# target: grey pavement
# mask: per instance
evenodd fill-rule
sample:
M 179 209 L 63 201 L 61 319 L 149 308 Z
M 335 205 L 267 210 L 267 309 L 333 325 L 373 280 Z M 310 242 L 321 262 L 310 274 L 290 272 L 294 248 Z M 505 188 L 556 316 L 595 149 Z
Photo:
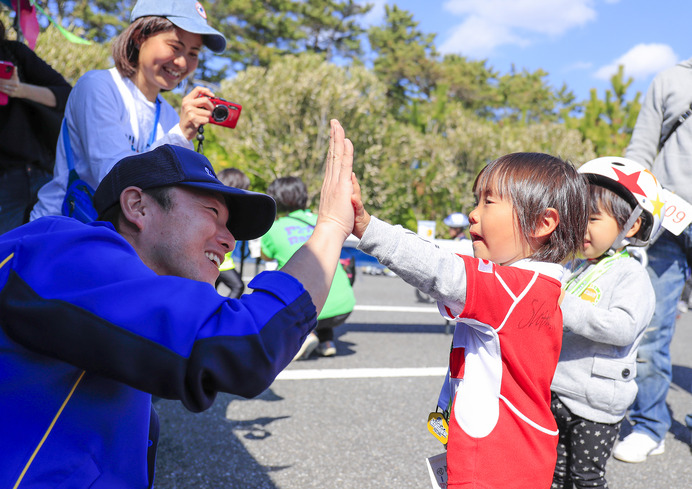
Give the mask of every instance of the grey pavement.
M 359 274 L 354 287 L 358 308 L 344 325 L 337 329 L 337 356 L 333 358 L 315 358 L 290 364 L 284 375 L 308 377 L 301 380 L 278 378 L 271 387 L 257 398 L 249 400 L 226 394 L 220 394 L 212 408 L 200 414 L 189 413 L 176 401 L 160 401 L 156 403 L 161 425 L 156 487 L 160 489 L 177 488 L 242 488 L 279 489 L 332 488 L 354 489 L 385 488 L 430 488 L 424 458 L 443 452 L 443 446 L 426 430 L 427 415 L 434 408 L 442 377 L 437 372 L 446 365 L 451 338 L 441 317 L 429 311 L 435 306 L 418 302 L 413 289 L 398 278 Z M 684 416 L 692 410 L 692 316 L 691 312 L 681 315 L 673 344 L 674 380 L 668 400 L 675 422 L 666 439 L 666 452 L 641 464 L 627 464 L 612 459 L 608 464 L 608 478 L 611 489 L 677 489 L 692 487 L 692 456 L 689 431 L 684 425 Z M 415 310 L 372 310 L 373 306 L 420 308 Z M 382 372 L 395 372 L 393 377 L 377 376 Z M 349 378 L 354 371 L 362 376 Z

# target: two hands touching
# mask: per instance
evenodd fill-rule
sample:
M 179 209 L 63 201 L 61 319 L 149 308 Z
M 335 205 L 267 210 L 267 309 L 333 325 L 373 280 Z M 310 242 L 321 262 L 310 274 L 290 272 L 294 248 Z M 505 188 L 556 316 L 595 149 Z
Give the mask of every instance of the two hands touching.
M 317 223 L 311 236 L 280 270 L 296 278 L 310 295 L 319 315 L 325 302 L 332 283 L 344 241 L 352 233 L 359 238 L 364 234 L 370 220 L 370 215 L 364 210 L 359 184 L 353 172 L 353 145 L 345 136 L 343 128 L 335 119 L 330 124 L 330 138 L 329 149 L 325 165 L 325 174 L 321 191 Z

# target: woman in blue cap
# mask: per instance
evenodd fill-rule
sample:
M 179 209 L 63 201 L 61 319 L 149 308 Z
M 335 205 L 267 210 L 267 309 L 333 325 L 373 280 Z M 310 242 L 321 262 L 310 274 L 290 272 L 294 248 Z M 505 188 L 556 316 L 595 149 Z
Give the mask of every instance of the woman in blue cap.
M 39 200 L 31 214 L 32 220 L 42 216 L 62 214 L 71 166 L 80 178 L 94 189 L 116 162 L 127 156 L 149 150 L 166 143 L 192 148 L 198 128 L 208 121 L 214 104 L 207 98 L 214 94 L 206 87 L 196 87 L 183 98 L 180 115 L 161 97 L 160 92 L 173 89 L 194 73 L 198 65 L 198 57 L 203 44 L 216 53 L 225 50 L 226 40 L 222 34 L 208 25 L 205 11 L 202 5 L 194 0 L 139 0 L 131 12 L 131 23 L 114 41 L 112 51 L 115 67 L 108 70 L 93 70 L 82 76 L 76 84 L 68 100 L 63 125 L 56 152 L 56 161 L 53 179 L 39 190 Z

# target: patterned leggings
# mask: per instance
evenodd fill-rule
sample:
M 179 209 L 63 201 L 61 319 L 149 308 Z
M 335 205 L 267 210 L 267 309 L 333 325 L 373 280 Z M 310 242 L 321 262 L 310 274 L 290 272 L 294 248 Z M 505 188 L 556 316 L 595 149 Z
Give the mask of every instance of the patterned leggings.
M 556 420 L 559 431 L 559 439 L 557 449 L 557 461 L 551 489 L 594 488 L 608 489 L 608 485 L 605 476 L 605 467 L 618 435 L 621 422 L 613 424 L 596 423 L 572 414 L 553 392 L 552 396 L 551 409 Z

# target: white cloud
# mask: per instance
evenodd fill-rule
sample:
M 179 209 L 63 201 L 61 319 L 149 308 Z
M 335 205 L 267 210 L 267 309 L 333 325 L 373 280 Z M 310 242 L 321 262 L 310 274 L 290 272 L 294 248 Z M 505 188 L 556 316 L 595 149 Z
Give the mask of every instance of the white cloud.
M 474 57 L 484 57 L 491 53 L 495 47 L 505 44 L 528 45 L 535 35 L 559 36 L 572 28 L 582 26 L 596 19 L 596 12 L 593 7 L 595 0 L 447 0 L 443 8 L 450 13 L 465 17 L 462 23 L 458 25 L 440 47 L 442 53 L 460 53 Z
M 384 20 L 385 16 L 385 11 L 384 6 L 389 0 L 371 0 L 366 2 L 361 2 L 361 4 L 368 3 L 373 5 L 373 7 L 363 18 L 363 25 L 366 27 L 376 25 L 380 23 Z
M 474 57 L 485 57 L 490 54 L 495 47 L 505 44 L 509 44 L 528 45 L 527 41 L 513 34 L 512 30 L 500 25 L 490 25 L 487 20 L 481 17 L 471 16 L 462 24 L 455 28 L 450 37 L 446 39 L 439 49 L 443 53 L 460 53 Z
M 666 68 L 672 66 L 678 62 L 678 57 L 670 46 L 663 44 L 638 44 L 611 63 L 598 69 L 593 76 L 598 79 L 607 80 L 616 73 L 619 65 L 624 65 L 624 73 L 626 78 L 631 77 L 635 79 L 639 79 L 646 78 L 659 72 Z
M 564 72 L 579 71 L 590 70 L 594 67 L 592 62 L 578 61 L 566 66 L 561 70 Z

